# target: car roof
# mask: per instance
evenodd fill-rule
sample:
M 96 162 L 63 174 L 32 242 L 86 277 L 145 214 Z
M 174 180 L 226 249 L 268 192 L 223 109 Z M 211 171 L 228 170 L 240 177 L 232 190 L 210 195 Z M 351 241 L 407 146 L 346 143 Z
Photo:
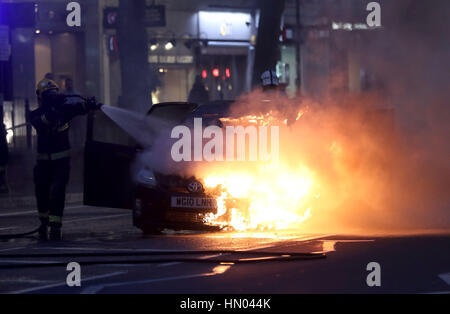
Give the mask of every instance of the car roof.
M 194 109 L 195 110 L 198 106 L 197 104 L 186 102 L 162 102 L 164 103 L 159 103 L 153 104 L 150 108 L 147 113 L 148 116 L 154 109 L 162 107 L 167 107 L 177 105 L 192 105 Z
M 222 117 L 230 114 L 232 103 L 233 105 L 234 101 L 213 101 L 205 104 L 197 108 L 191 115 L 191 116 L 198 117 Z
M 193 109 L 191 113 L 183 120 L 186 120 L 198 117 L 216 119 L 223 117 L 239 117 L 243 115 L 243 113 L 235 112 L 236 111 L 231 112 L 231 109 L 235 101 L 233 100 L 217 100 L 215 101 L 210 101 L 200 106 L 196 104 L 187 102 L 167 102 L 154 104 L 150 109 L 147 114 L 148 115 L 156 108 L 173 106 L 176 105 L 192 105 Z

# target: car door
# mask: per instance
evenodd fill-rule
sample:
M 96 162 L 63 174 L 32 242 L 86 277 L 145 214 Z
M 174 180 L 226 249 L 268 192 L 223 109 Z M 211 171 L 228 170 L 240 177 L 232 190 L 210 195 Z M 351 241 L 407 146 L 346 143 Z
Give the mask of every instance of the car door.
M 84 159 L 84 204 L 91 206 L 119 208 L 131 209 L 134 201 L 134 184 L 132 178 L 131 166 L 139 148 L 135 141 L 131 138 L 112 121 L 101 112 L 96 112 L 95 115 L 90 116 L 88 120 L 88 133 L 85 146 Z
M 137 153 L 142 149 L 133 138 L 102 112 L 98 111 L 89 116 L 87 138 L 85 147 L 84 170 L 84 204 L 91 206 L 132 209 L 133 205 L 135 185 L 133 181 L 132 166 Z M 153 137 L 159 129 L 180 123 L 199 106 L 195 104 L 179 102 L 177 103 L 162 103 L 152 106 L 147 114 L 148 130 L 141 133 Z

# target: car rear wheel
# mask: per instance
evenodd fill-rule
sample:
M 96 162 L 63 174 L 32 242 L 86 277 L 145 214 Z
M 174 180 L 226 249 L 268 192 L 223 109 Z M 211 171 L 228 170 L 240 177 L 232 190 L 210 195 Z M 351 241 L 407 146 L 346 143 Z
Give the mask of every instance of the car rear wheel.
M 142 230 L 144 235 L 156 235 L 161 234 L 161 233 L 163 229 L 164 228 L 152 226 L 145 226 L 140 229 Z

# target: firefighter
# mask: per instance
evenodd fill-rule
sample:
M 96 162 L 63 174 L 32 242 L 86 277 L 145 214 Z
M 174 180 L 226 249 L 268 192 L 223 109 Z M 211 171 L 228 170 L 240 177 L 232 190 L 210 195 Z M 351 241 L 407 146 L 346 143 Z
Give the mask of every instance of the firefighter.
M 287 96 L 283 88 L 282 84 L 280 84 L 279 79 L 274 70 L 266 70 L 261 76 L 261 86 L 263 92 L 261 96 L 263 97 L 262 102 L 272 102 L 278 99 Z M 278 103 L 281 101 L 275 101 Z
M 264 92 L 273 91 L 277 91 L 279 88 L 279 80 L 274 70 L 266 70 L 261 76 L 261 82 L 262 88 Z
M 35 192 L 39 216 L 41 223 L 39 230 L 39 238 L 46 241 L 49 235 L 51 240 L 58 240 L 62 239 L 61 227 L 65 201 L 66 186 L 69 180 L 70 164 L 69 123 L 75 116 L 86 114 L 90 111 L 98 109 L 102 106 L 93 97 L 86 100 L 80 97 L 80 101 L 76 103 L 66 101 L 67 96 L 60 94 L 58 85 L 52 80 L 45 78 L 38 83 L 36 91 L 39 107 L 30 113 L 30 121 L 37 133 L 37 161 L 34 171 Z M 48 236 L 48 227 L 50 227 L 50 233 Z
M 286 121 L 287 125 L 290 125 L 296 122 L 298 112 L 296 109 L 289 105 L 286 92 L 286 84 L 281 83 L 275 71 L 271 70 L 266 70 L 261 76 L 262 97 L 261 102 L 266 104 L 271 104 L 271 108 L 275 108 L 283 117 Z

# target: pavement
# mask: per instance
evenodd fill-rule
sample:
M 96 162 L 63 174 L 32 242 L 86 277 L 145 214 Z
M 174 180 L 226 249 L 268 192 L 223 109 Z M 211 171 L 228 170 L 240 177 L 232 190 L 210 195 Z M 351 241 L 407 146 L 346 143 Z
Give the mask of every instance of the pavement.
M 239 233 L 227 232 L 203 233 L 188 231 L 177 232 L 166 230 L 163 235 L 145 236 L 131 224 L 131 211 L 125 210 L 89 207 L 79 204 L 67 205 L 64 226 L 64 240 L 60 242 L 39 242 L 34 236 L 0 242 L 0 293 L 58 293 L 81 294 L 122 293 L 178 293 L 182 294 L 229 293 L 402 293 L 450 293 L 450 233 L 364 236 L 334 234 L 304 234 L 293 230 L 275 233 Z M 0 210 L 0 234 L 17 233 L 32 229 L 37 223 L 37 217 L 33 209 Z M 325 253 L 327 258 L 310 260 L 282 260 L 275 254 L 260 256 L 250 255 L 245 251 L 294 253 L 304 252 Z M 81 263 L 81 286 L 68 287 L 66 279 L 70 273 L 66 268 L 66 264 L 72 262 Z M 371 271 L 366 270 L 371 261 L 380 264 L 381 286 L 369 287 L 366 280 Z M 76 253 L 109 253 L 113 252 L 127 253 L 123 256 L 72 256 Z M 239 252 L 224 254 L 209 252 L 185 255 L 181 251 L 235 250 Z M 84 265 L 86 261 L 104 263 L 115 260 L 114 264 Z M 24 257 L 19 254 L 51 254 L 39 257 Z M 4 265 L 25 265 L 28 267 L 4 269 Z M 63 262 L 57 266 L 45 267 L 44 263 Z M 180 258 L 197 259 L 193 261 L 180 261 Z
M 32 208 L 36 208 L 36 199 L 34 195 L 22 195 L 0 194 L 0 218 L 1 216 L 1 212 L 17 209 Z M 66 204 L 70 205 L 73 204 L 80 204 L 83 200 L 83 193 L 66 193 Z

